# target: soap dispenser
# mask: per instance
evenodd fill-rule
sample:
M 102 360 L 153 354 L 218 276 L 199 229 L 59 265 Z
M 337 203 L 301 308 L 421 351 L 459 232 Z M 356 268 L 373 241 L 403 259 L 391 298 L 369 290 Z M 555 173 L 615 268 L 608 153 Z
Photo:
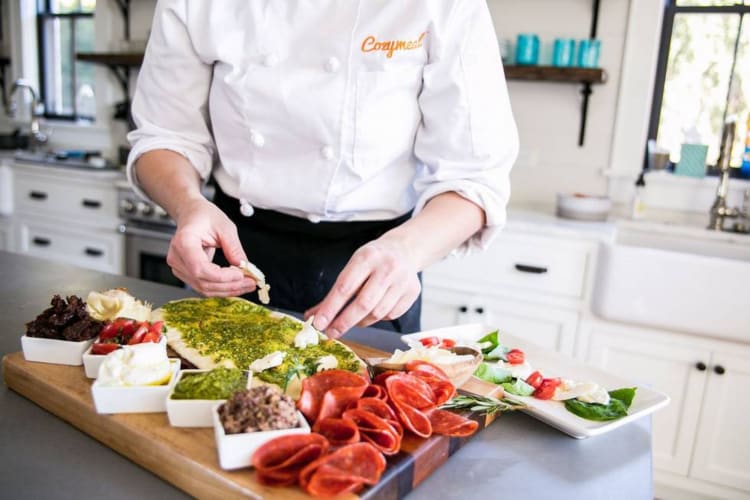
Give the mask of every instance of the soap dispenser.
M 645 207 L 643 200 L 643 193 L 645 186 L 644 172 L 642 171 L 639 175 L 636 181 L 631 205 L 631 219 L 640 219 L 643 215 Z

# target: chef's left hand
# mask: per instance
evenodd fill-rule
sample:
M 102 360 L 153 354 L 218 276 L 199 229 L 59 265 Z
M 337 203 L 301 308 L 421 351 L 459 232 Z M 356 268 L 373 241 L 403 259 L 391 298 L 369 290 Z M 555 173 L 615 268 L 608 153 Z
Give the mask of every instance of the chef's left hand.
M 340 337 L 353 326 L 368 326 L 381 320 L 389 320 L 398 318 L 408 310 L 418 297 L 421 290 L 421 285 L 417 275 L 417 269 L 404 244 L 397 239 L 384 236 L 363 246 L 356 251 L 338 277 L 335 283 L 324 300 L 306 312 L 305 317 L 315 314 L 314 327 L 334 338 Z

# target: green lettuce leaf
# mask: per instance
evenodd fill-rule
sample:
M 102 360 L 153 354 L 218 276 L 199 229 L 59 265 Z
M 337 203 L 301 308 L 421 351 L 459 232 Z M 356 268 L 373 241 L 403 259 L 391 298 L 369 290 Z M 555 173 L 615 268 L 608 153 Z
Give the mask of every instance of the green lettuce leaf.
M 565 400 L 565 408 L 572 413 L 582 418 L 594 421 L 609 421 L 621 418 L 627 415 L 628 410 L 635 396 L 636 388 L 623 388 L 608 392 L 611 398 L 609 404 L 605 405 L 594 403 L 586 403 L 575 399 Z
M 489 345 L 481 349 L 485 359 L 493 360 L 500 359 L 507 361 L 506 355 L 510 348 L 502 345 L 499 339 L 499 331 L 497 330 L 490 333 L 481 338 L 478 342 L 480 345 L 489 344 Z
M 509 382 L 513 379 L 511 372 L 501 367 L 482 362 L 477 368 L 474 373 L 474 376 L 491 383 L 497 384 L 501 384 L 504 382 Z
M 535 388 L 519 378 L 516 378 L 513 382 L 509 382 L 501 383 L 506 392 L 516 395 L 521 396 L 530 396 L 535 392 Z

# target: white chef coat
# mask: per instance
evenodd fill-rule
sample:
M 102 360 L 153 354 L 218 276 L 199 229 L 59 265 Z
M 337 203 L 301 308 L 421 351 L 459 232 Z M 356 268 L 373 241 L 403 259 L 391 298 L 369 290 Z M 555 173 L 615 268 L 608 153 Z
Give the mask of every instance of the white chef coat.
M 228 194 L 253 206 L 308 218 L 313 222 L 391 219 L 413 210 L 416 215 L 431 197 L 452 190 L 485 209 L 487 226 L 463 247 L 486 246 L 505 221 L 505 208 L 509 195 L 509 171 L 517 155 L 518 141 L 493 25 L 485 0 L 159 0 L 131 111 L 137 128 L 128 136 L 132 146 L 127 172 L 134 187 L 133 162 L 146 151 L 165 148 L 184 155 L 204 179 L 213 171 L 218 184 Z

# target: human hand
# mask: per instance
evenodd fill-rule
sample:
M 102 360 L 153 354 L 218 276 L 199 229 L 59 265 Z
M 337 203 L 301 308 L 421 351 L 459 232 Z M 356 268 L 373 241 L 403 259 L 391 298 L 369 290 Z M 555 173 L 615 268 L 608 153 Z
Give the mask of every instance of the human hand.
M 238 237 L 236 226 L 232 222 L 218 207 L 203 198 L 197 198 L 183 203 L 175 217 L 177 224 L 177 229 L 171 241 L 167 257 L 167 262 L 175 276 L 203 295 L 210 296 L 236 296 L 251 292 L 257 287 L 255 281 L 247 277 L 238 269 L 230 267 L 222 268 L 212 262 L 216 249 L 221 248 L 228 262 L 233 265 L 238 265 L 241 260 L 247 260 Z
M 315 314 L 314 327 L 334 338 L 340 337 L 353 326 L 368 326 L 381 320 L 396 319 L 405 313 L 417 299 L 421 290 L 416 268 L 406 248 L 398 239 L 383 237 L 363 246 L 356 251 L 338 277 L 325 299 L 306 312 L 305 318 Z

